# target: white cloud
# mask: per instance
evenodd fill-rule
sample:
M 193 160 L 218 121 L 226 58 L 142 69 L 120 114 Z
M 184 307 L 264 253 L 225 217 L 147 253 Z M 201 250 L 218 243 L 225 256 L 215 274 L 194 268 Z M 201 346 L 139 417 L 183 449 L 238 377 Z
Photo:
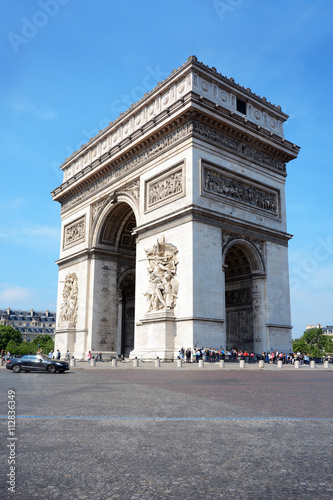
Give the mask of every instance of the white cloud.
M 54 110 L 46 106 L 39 106 L 33 103 L 29 102 L 25 100 L 18 99 L 11 102 L 11 105 L 17 112 L 25 114 L 29 114 L 39 119 L 47 121 L 51 121 L 57 119 L 57 112 Z
M 27 227 L 23 227 L 8 228 L 4 225 L 0 227 L 0 241 L 8 242 L 12 243 L 14 242 L 20 245 L 35 245 L 41 246 L 57 244 L 58 246 L 60 239 L 60 228 L 56 227 L 42 226 L 35 225 Z
M 22 233 L 28 236 L 32 236 L 41 237 L 42 239 L 46 238 L 51 239 L 58 242 L 60 237 L 60 230 L 57 228 L 45 226 L 37 226 L 37 225 L 33 227 L 24 228 Z
M 33 304 L 33 293 L 29 290 L 27 288 L 23 288 L 19 286 L 12 285 L 8 285 L 0 285 L 0 307 L 6 308 L 10 307 L 13 309 L 26 307 L 27 304 Z

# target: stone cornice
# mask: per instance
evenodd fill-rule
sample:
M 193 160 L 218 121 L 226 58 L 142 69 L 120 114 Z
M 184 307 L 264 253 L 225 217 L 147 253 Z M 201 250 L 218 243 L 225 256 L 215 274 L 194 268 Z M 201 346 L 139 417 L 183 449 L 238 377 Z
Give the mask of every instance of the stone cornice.
M 86 248 L 82 250 L 68 256 L 64 257 L 60 259 L 55 262 L 59 267 L 60 269 L 65 268 L 84 261 L 93 259 L 98 258 L 102 258 L 106 260 L 118 262 L 119 258 L 122 259 L 122 254 L 118 252 L 96 248 L 92 248 L 90 249 Z M 126 256 L 126 260 L 133 260 L 134 256 Z
M 89 167 L 82 172 L 82 176 L 75 177 L 58 188 L 54 194 L 54 199 L 62 203 L 62 208 L 65 212 L 69 206 L 80 202 L 100 189 L 112 184 L 143 166 L 148 161 L 156 157 L 182 141 L 190 137 L 196 137 L 205 141 L 209 141 L 217 147 L 221 147 L 230 152 L 242 156 L 246 159 L 277 172 L 281 175 L 286 176 L 284 162 L 290 160 L 291 154 L 272 145 L 263 145 L 261 141 L 250 136 L 245 131 L 241 131 L 215 118 L 208 117 L 204 114 L 195 112 L 191 108 L 149 137 L 122 154 L 119 152 L 117 157 L 112 162 L 109 155 L 105 157 L 98 170 L 89 174 Z
M 245 88 L 235 83 L 233 79 L 229 79 L 218 73 L 215 68 L 209 68 L 192 56 L 179 69 L 172 72 L 170 76 L 125 112 L 71 156 L 61 167 L 64 172 L 64 183 L 52 192 L 53 197 L 57 201 L 59 192 L 65 190 L 72 183 L 79 183 L 81 179 L 96 173 L 105 159 L 114 159 L 120 151 L 135 145 L 142 139 L 146 140 L 151 133 L 155 132 L 158 124 L 165 124 L 181 110 L 190 105 L 195 96 L 201 101 L 201 105 L 211 109 L 216 108 L 221 113 L 228 114 L 234 123 L 250 129 L 258 135 L 270 137 L 272 141 L 283 141 L 283 122 L 288 118 L 279 107 L 274 106 Z M 236 108 L 236 98 L 243 99 L 247 107 L 246 116 L 239 113 Z
M 142 233 L 145 237 L 154 235 L 166 231 L 170 227 L 183 224 L 186 222 L 201 222 L 205 224 L 218 226 L 231 233 L 241 234 L 248 237 L 273 242 L 282 245 L 287 246 L 289 241 L 293 236 L 285 232 L 265 227 L 259 224 L 244 222 L 237 218 L 229 214 L 227 215 L 221 214 L 215 211 L 200 207 L 196 205 L 191 205 L 173 212 L 165 216 L 143 225 L 139 226 L 134 229 L 134 233 L 137 234 L 139 239 Z

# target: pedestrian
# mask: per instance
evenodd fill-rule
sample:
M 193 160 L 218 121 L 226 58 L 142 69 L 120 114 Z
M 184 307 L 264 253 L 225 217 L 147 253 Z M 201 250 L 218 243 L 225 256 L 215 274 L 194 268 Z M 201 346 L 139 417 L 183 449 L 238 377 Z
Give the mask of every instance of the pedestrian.
M 57 349 L 56 358 L 56 359 L 60 359 L 61 358 L 61 354 L 59 350 L 60 349 Z
M 87 355 L 86 354 L 88 364 L 89 364 L 92 357 L 91 351 L 89 351 Z
M 191 357 L 191 350 L 189 347 L 186 351 L 186 363 L 190 363 Z
M 66 360 L 70 360 L 70 353 L 68 349 L 65 356 Z

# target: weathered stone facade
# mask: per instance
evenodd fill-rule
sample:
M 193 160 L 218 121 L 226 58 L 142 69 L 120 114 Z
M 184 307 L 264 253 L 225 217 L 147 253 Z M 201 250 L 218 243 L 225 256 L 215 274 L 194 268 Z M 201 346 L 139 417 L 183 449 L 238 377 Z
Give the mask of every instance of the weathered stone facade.
M 56 349 L 73 351 L 79 358 L 91 350 L 143 357 L 172 358 L 182 346 L 237 347 L 259 352 L 272 349 L 291 350 L 291 340 L 288 259 L 285 196 L 286 163 L 298 156 L 298 147 L 283 138 L 283 124 L 288 117 L 276 106 L 199 62 L 193 55 L 189 60 L 62 164 L 65 181 L 51 194 L 62 206 L 62 243 L 59 263 L 58 322 L 56 332 Z M 66 284 L 71 278 L 75 289 L 75 305 Z

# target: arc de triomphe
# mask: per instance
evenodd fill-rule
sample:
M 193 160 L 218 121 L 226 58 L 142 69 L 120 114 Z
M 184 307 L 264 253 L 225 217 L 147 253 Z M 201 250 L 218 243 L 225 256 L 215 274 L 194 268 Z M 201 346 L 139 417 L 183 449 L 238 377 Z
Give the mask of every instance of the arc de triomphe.
M 56 348 L 65 353 L 67 349 L 77 357 L 85 356 L 88 351 L 109 352 L 146 358 L 172 358 L 183 347 L 240 348 L 260 352 L 272 349 L 291 351 L 291 330 L 288 261 L 288 240 L 292 237 L 287 233 L 285 195 L 286 163 L 297 157 L 299 148 L 284 138 L 283 124 L 288 117 L 280 108 L 201 63 L 193 55 L 184 64 L 63 163 L 63 183 L 51 193 L 60 204 L 62 222 L 56 336 Z

